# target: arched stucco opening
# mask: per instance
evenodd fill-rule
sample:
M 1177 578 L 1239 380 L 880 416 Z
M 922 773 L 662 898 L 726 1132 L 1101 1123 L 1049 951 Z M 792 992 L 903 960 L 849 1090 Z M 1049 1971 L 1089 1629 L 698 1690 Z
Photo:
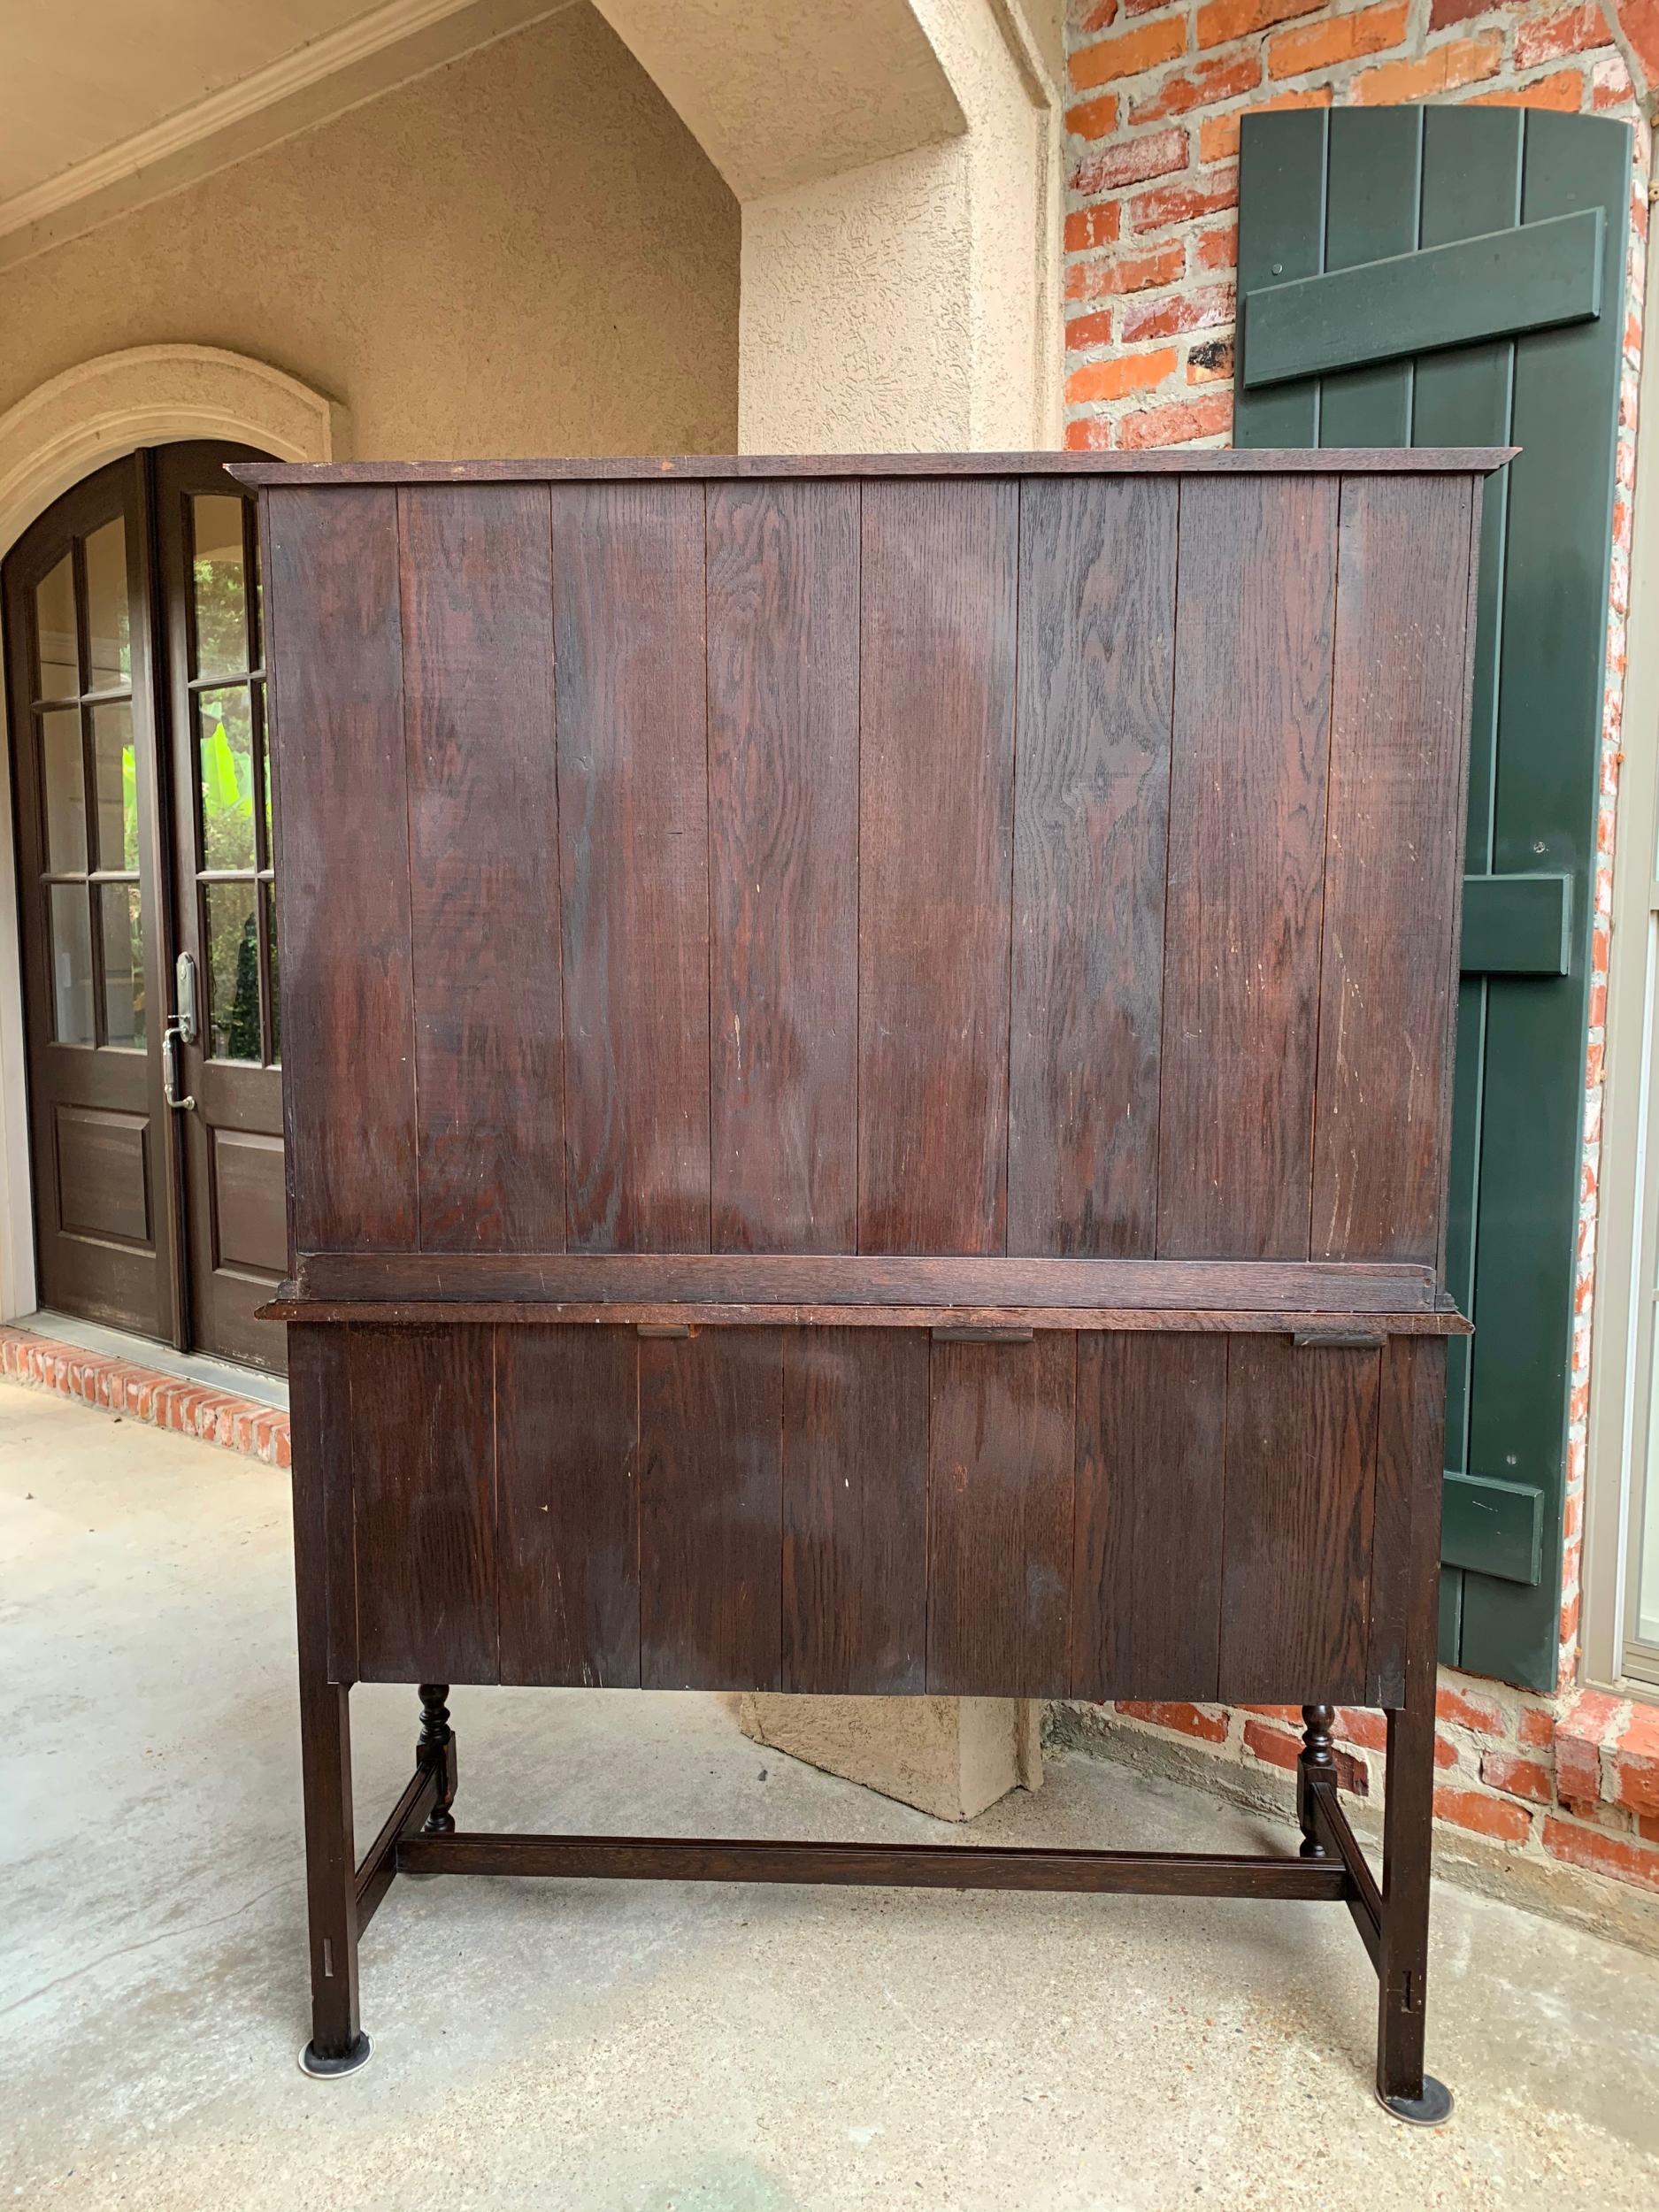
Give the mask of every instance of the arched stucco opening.
M 218 349 L 180 343 L 135 348 L 98 357 L 50 379 L 0 416 L 0 557 L 52 502 L 97 468 L 142 447 L 198 438 L 244 442 L 285 460 L 317 462 L 342 457 L 343 416 L 331 400 L 264 362 Z M 0 896 L 0 1319 L 30 1311 L 35 1302 L 35 1238 L 31 1200 L 19 934 L 16 899 L 11 764 L 4 687 L 0 687 L 0 852 L 9 856 Z

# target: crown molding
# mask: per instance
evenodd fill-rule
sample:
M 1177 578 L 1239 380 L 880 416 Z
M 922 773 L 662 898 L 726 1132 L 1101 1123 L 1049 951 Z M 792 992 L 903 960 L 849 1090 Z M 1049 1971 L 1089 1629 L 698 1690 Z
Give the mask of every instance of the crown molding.
M 386 0 L 365 14 L 0 204 L 0 266 L 6 266 L 316 125 L 462 56 L 559 12 L 574 0 Z

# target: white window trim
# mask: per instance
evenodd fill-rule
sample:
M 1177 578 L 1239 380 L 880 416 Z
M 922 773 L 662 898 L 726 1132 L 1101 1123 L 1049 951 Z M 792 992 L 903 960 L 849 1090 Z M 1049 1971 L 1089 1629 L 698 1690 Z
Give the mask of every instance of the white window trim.
M 1642 1484 L 1659 1481 L 1659 1451 L 1648 1466 L 1649 1382 L 1655 1356 L 1652 1287 L 1659 1279 L 1659 1101 L 1653 1089 L 1659 1018 L 1659 300 L 1655 299 L 1659 256 L 1650 242 L 1645 304 L 1620 776 L 1617 816 L 1592 1344 L 1592 1379 L 1582 1574 L 1581 1678 L 1620 1694 L 1659 1701 L 1659 1681 L 1626 1673 Z

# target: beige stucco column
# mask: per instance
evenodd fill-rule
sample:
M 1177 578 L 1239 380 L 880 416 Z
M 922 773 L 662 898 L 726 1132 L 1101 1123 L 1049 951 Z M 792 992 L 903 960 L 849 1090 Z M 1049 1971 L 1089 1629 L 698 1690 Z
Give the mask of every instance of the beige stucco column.
M 660 86 L 737 195 L 742 211 L 739 423 L 741 449 L 753 452 L 1022 449 L 1060 442 L 1059 102 L 1061 0 L 596 0 L 602 12 Z M 764 1697 L 744 1699 L 744 1724 L 756 1738 L 947 1818 L 969 1818 L 1018 1784 L 1041 1781 L 1035 1704 L 996 1700 Z

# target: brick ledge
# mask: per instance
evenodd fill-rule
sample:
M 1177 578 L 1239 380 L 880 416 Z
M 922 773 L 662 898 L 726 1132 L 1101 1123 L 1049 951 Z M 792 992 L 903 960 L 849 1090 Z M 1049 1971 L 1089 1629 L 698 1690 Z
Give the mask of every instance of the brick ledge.
M 30 1331 L 0 1324 L 0 1376 L 108 1411 L 203 1440 L 287 1470 L 291 1459 L 289 1417 L 285 1410 L 112 1356 L 95 1353 Z

